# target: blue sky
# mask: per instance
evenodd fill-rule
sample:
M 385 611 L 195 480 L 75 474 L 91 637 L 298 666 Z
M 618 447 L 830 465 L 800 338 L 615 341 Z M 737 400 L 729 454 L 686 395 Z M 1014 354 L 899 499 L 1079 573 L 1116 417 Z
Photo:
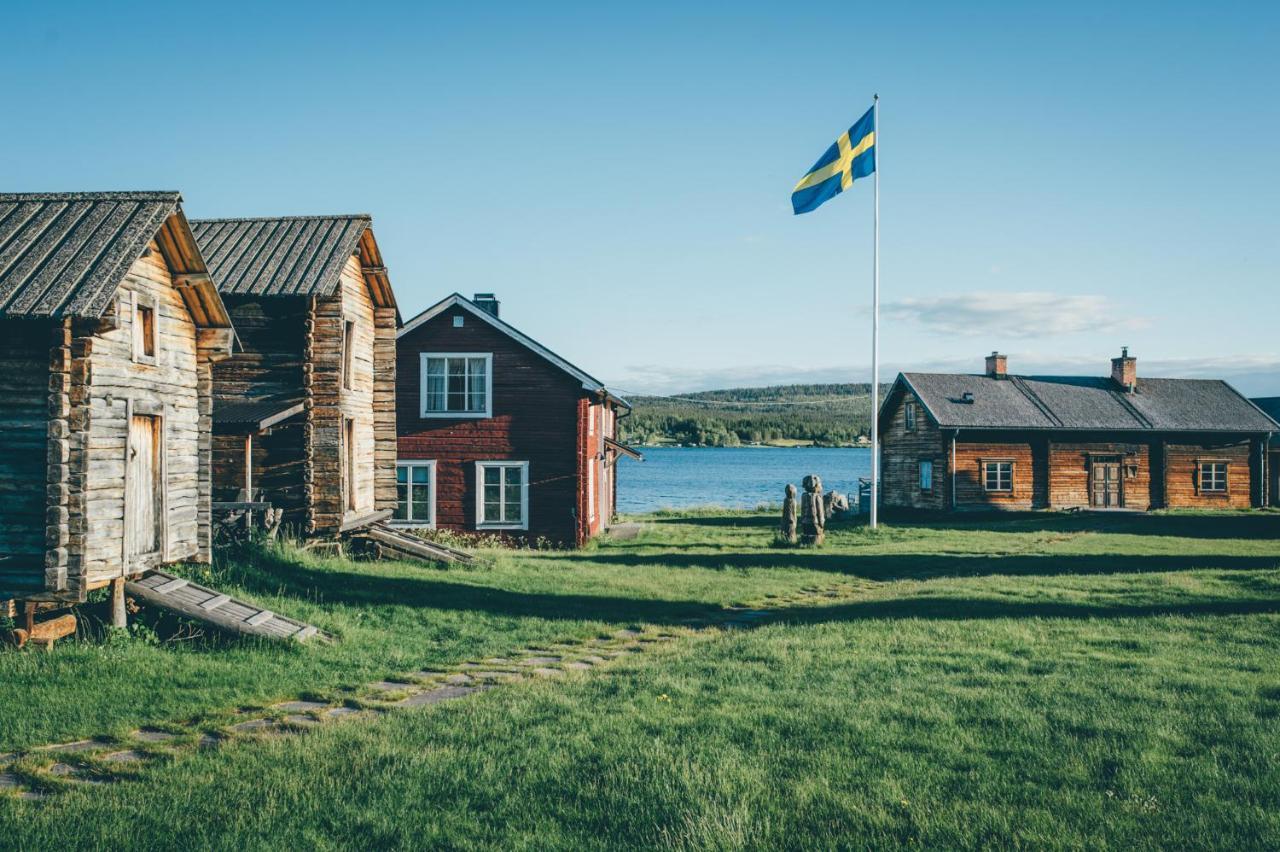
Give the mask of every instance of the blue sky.
M 507 320 L 624 391 L 670 391 L 794 380 L 864 380 L 868 373 L 871 234 L 870 180 L 804 217 L 790 214 L 789 191 L 813 160 L 881 94 L 883 379 L 898 369 L 979 369 L 985 351 L 1007 350 L 1013 371 L 1106 373 L 1108 358 L 1127 343 L 1146 374 L 1227 376 L 1248 392 L 1279 394 L 1280 170 L 1274 157 L 1280 132 L 1280 5 L 1274 4 L 861 4 L 662 3 L 624 4 L 28 4 L 8 10 L 0 70 L 6 83 L 5 188 L 11 191 L 178 188 L 192 217 L 370 212 L 406 318 L 451 292 L 497 291 Z

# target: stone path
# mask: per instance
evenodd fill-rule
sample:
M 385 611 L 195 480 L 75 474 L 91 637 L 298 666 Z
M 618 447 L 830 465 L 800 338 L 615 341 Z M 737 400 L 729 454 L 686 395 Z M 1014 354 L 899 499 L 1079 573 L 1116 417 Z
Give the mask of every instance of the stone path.
M 155 761 L 177 759 L 189 752 L 255 737 L 297 735 L 308 729 L 346 719 L 368 719 L 403 709 L 430 706 L 523 681 L 584 676 L 623 657 L 644 652 L 662 644 L 710 630 L 746 629 L 762 624 L 784 607 L 814 606 L 861 591 L 853 582 L 822 588 L 810 587 L 784 597 L 770 597 L 759 607 L 728 607 L 708 617 L 686 621 L 679 627 L 626 628 L 597 638 L 518 649 L 507 656 L 461 662 L 453 667 L 423 670 L 369 683 L 340 701 L 327 702 L 299 698 L 240 713 L 220 727 L 190 720 L 139 729 L 120 739 L 102 737 L 48 745 L 0 756 L 0 794 L 34 802 L 77 786 L 116 783 L 132 779 Z

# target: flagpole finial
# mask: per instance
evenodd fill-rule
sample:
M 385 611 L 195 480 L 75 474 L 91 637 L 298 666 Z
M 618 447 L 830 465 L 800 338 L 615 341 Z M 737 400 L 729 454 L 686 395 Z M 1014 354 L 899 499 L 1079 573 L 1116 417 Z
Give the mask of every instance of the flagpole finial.
M 876 94 L 873 94 L 873 100 L 878 101 L 878 93 L 874 93 Z

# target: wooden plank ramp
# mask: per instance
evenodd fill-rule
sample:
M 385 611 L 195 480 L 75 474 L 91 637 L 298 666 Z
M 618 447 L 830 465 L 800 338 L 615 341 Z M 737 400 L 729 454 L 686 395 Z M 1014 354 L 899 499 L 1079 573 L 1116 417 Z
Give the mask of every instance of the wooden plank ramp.
M 360 530 L 359 535 L 375 543 L 383 550 L 393 555 L 430 561 L 452 563 L 472 563 L 475 558 L 473 554 L 437 543 L 428 541 L 399 530 L 385 523 L 379 522 L 370 525 Z
M 160 570 L 154 570 L 133 581 L 125 583 L 127 593 L 151 605 L 170 610 L 233 634 L 303 642 L 316 637 L 327 640 L 333 638 L 313 626 L 281 615 Z

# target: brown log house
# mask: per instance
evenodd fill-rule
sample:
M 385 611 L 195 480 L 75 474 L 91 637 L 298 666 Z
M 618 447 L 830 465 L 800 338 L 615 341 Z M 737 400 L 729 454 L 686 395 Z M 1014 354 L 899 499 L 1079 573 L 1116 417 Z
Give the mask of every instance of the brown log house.
M 1268 500 L 1267 442 L 1280 425 L 1223 380 L 1139 378 L 1136 359 L 1125 351 L 1113 361 L 1110 377 L 1020 376 L 1008 373 L 1005 355 L 988 355 L 984 374 L 903 373 L 898 375 L 878 413 L 882 438 L 882 497 L 884 506 L 943 511 L 977 509 L 1080 509 L 1245 508 L 1264 505 Z
M 89 591 L 111 584 L 122 615 L 124 580 L 169 562 L 210 560 L 212 364 L 230 355 L 235 340 L 229 316 L 212 281 L 175 192 L 0 194 L 0 431 L 5 441 L 0 457 L 0 603 L 21 599 L 30 607 L 84 601 Z
M 478 294 L 473 301 L 454 293 L 407 322 L 399 332 L 397 349 L 398 501 L 395 519 L 400 524 L 580 544 L 607 527 L 616 506 L 617 464 L 622 455 L 640 456 L 616 440 L 617 419 L 630 413 L 630 406 L 599 381 L 499 318 L 499 301 L 490 294 Z
M 193 220 L 192 226 L 240 335 L 241 349 L 214 371 L 214 488 L 216 501 L 266 503 L 284 512 L 284 524 L 305 536 L 330 537 L 395 504 L 395 331 L 399 320 L 395 300 L 368 215 Z

